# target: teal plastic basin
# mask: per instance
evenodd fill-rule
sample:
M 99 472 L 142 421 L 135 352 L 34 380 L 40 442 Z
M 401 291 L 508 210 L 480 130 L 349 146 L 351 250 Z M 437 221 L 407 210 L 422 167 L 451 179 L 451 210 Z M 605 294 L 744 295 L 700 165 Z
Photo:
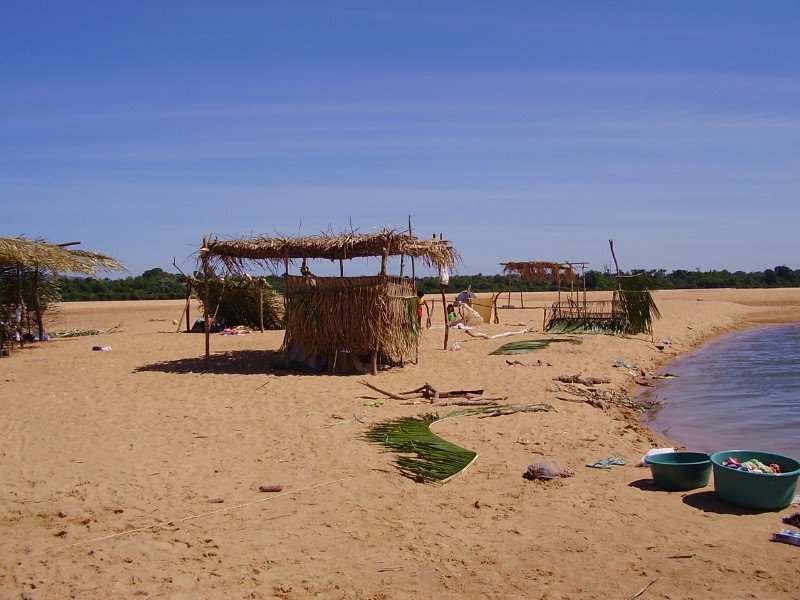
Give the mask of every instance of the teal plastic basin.
M 773 453 L 745 450 L 726 450 L 713 453 L 709 456 L 713 466 L 715 494 L 722 500 L 730 504 L 754 510 L 773 511 L 783 509 L 791 503 L 800 474 L 800 462 L 793 458 Z M 781 474 L 754 473 L 736 470 L 723 466 L 721 462 L 730 457 L 735 457 L 742 463 L 753 458 L 767 465 L 774 463 L 780 466 Z
M 670 491 L 682 491 L 705 487 L 708 483 L 712 467 L 708 454 L 693 452 L 676 452 L 653 455 L 645 459 L 651 470 L 652 477 L 658 487 Z

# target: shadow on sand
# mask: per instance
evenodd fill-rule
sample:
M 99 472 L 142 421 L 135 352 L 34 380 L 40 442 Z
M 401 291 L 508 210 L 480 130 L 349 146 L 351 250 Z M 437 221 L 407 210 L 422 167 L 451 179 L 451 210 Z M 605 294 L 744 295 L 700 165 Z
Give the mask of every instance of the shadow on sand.
M 650 479 L 641 479 L 630 482 L 628 487 L 634 487 L 643 491 L 654 492 L 662 492 L 664 491 L 655 484 L 654 480 Z
M 652 479 L 641 479 L 630 482 L 628 485 L 648 492 L 660 492 L 668 494 L 683 494 L 682 500 L 684 504 L 708 513 L 740 515 L 754 515 L 764 511 L 751 510 L 731 505 L 720 500 L 712 490 L 704 489 L 697 491 L 693 490 L 685 491 L 669 491 L 659 488 Z
M 136 368 L 133 372 L 193 373 L 255 374 L 286 374 L 290 373 L 299 374 L 299 372 L 288 372 L 283 369 L 283 353 L 278 351 L 252 350 L 236 350 L 227 352 L 212 354 L 210 371 L 206 369 L 205 357 L 201 356 L 153 363 L 142 365 Z
M 771 511 L 755 510 L 751 510 L 731 505 L 720 500 L 713 491 L 701 491 L 687 494 L 683 499 L 683 503 L 708 513 L 740 515 L 753 515 Z

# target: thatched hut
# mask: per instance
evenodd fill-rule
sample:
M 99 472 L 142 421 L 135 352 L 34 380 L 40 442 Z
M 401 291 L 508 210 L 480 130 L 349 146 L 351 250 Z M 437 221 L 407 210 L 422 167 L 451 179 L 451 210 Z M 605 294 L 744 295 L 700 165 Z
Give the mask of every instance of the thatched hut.
M 16 334 L 10 330 L 19 325 L 16 321 L 22 313 L 27 320 L 35 320 L 39 338 L 45 336 L 44 315 L 48 302 L 58 299 L 53 295 L 58 289 L 51 277 L 58 274 L 73 273 L 92 275 L 102 271 L 124 270 L 124 266 L 114 258 L 103 254 L 82 250 L 69 249 L 68 247 L 80 243 L 53 244 L 38 240 L 1 237 L 0 242 L 0 322 L 5 324 L 0 332 L 0 341 Z
M 276 272 L 283 266 L 285 281 L 285 335 L 282 347 L 287 369 L 293 361 L 314 364 L 331 372 L 357 370 L 364 361 L 370 361 L 372 373 L 376 373 L 379 360 L 391 364 L 402 362 L 415 356 L 420 334 L 416 313 L 416 287 L 413 262 L 419 260 L 426 266 L 442 271 L 453 269 L 459 257 L 449 242 L 441 239 L 422 240 L 412 235 L 390 230 L 372 234 L 327 235 L 293 238 L 267 237 L 233 240 L 205 240 L 199 256 L 206 274 L 224 269 L 230 272 L 241 272 L 247 263 L 260 263 Z M 344 260 L 377 257 L 381 259 L 380 273 L 374 276 L 344 277 Z M 320 277 L 310 274 L 306 260 L 326 259 L 340 262 L 340 277 Z M 412 277 L 387 275 L 389 257 L 411 257 Z M 302 259 L 304 275 L 289 275 L 289 266 Z M 206 359 L 211 359 L 207 332 Z

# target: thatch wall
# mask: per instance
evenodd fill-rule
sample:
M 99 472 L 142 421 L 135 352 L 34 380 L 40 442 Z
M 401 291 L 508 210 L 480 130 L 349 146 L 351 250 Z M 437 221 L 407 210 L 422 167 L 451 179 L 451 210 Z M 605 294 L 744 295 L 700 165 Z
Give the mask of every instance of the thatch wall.
M 347 278 L 287 276 L 285 289 L 286 307 L 286 328 L 284 349 L 298 347 L 307 355 L 328 359 L 344 349 L 355 355 L 369 355 L 375 352 L 393 361 L 412 358 L 415 354 L 420 333 L 417 323 L 414 281 L 410 278 L 379 275 Z

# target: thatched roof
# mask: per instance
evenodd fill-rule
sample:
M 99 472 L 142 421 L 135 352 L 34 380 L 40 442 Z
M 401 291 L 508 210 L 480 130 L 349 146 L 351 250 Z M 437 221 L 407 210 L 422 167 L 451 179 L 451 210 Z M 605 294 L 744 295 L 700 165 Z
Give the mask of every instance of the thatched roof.
M 339 260 L 368 257 L 386 257 L 403 255 L 421 259 L 427 266 L 454 268 L 459 256 L 448 241 L 439 239 L 425 240 L 391 230 L 373 234 L 345 234 L 334 236 L 325 235 L 293 238 L 283 237 L 257 237 L 246 239 L 207 241 L 205 248 L 201 248 L 200 253 L 207 252 L 210 259 L 222 262 L 229 267 L 240 267 L 244 260 L 258 261 L 279 264 L 286 260 L 299 259 L 322 259 Z
M 522 262 L 514 262 L 500 263 L 503 268 L 503 272 L 508 275 L 519 275 L 524 279 L 528 281 L 549 281 L 557 284 L 561 283 L 562 278 L 571 284 L 575 279 L 577 270 L 582 270 L 589 263 L 581 262 L 575 262 L 526 261 Z
M 71 250 L 64 247 L 39 240 L 31 240 L 23 238 L 0 238 L 0 268 L 7 267 L 22 267 L 45 270 L 57 273 L 78 273 L 93 275 L 102 271 L 125 270 L 124 265 L 112 257 L 102 254 L 81 250 Z

